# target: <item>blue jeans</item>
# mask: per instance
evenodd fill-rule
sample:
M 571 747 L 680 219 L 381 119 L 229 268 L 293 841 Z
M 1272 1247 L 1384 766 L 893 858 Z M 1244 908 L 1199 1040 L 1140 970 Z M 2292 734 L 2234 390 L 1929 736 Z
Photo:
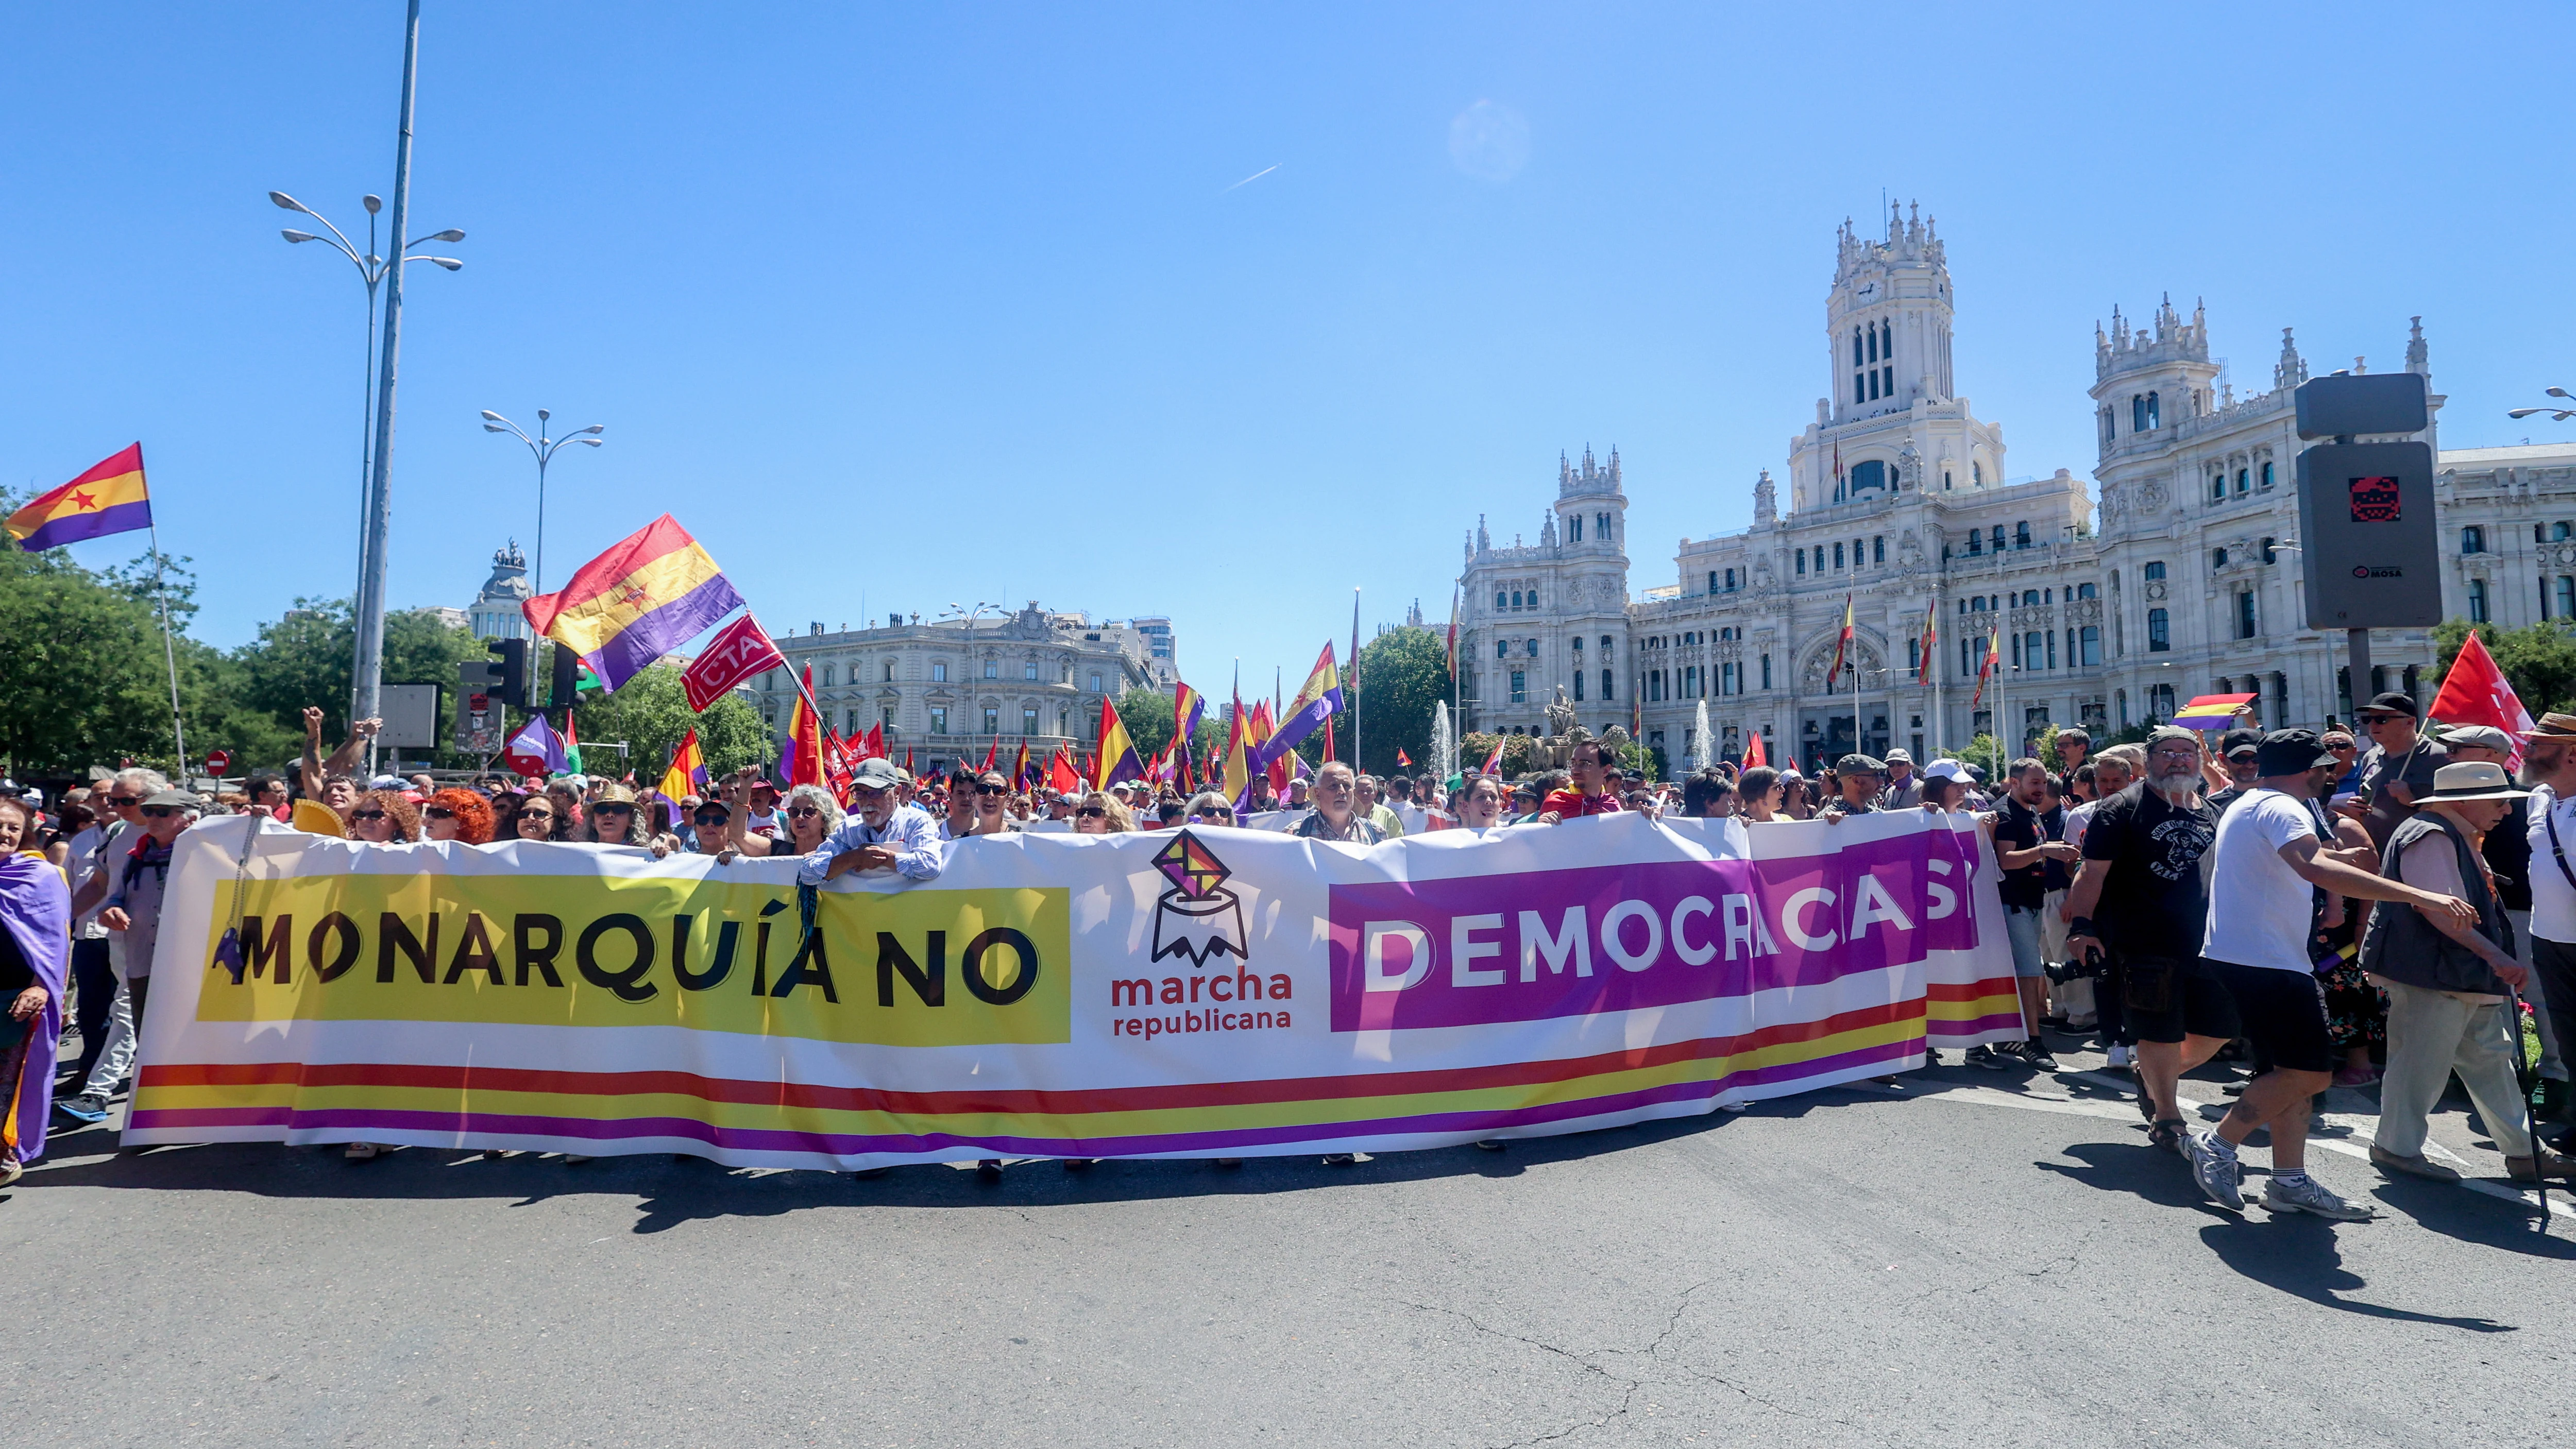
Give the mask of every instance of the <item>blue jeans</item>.
M 2025 907 L 2006 905 L 2004 909 L 2008 938 L 2011 946 L 2015 977 L 2020 978 L 2035 978 L 2044 976 L 2044 960 L 2042 946 L 2042 907 Z

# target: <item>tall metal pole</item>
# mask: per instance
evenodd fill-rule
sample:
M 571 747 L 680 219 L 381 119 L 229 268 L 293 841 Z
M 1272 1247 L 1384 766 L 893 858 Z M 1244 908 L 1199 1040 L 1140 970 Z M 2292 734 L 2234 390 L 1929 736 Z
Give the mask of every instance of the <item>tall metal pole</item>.
M 352 721 L 379 716 L 385 619 L 386 553 L 390 516 L 390 470 L 404 272 L 399 249 L 394 264 L 387 268 L 386 297 L 374 436 L 375 444 L 363 554 L 366 569 L 356 610 L 353 661 Z M 398 250 L 406 234 L 420 0 L 410 0 L 407 13 L 395 176 L 389 228 Z M 375 745 L 369 741 L 369 769 Z
M 1361 752 L 1361 727 L 1359 709 L 1360 668 L 1359 663 L 1360 589 L 1355 586 L 1350 658 L 1351 681 L 1349 707 L 1351 716 L 1352 762 L 1355 771 L 1365 771 Z

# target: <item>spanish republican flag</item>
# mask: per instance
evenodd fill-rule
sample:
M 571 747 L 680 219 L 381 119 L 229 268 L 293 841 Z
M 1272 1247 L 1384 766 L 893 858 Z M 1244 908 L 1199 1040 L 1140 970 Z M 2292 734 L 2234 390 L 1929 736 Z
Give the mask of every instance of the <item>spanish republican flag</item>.
M 1204 711 L 1204 698 L 1185 683 L 1176 680 L 1174 700 L 1175 716 L 1175 731 L 1174 738 L 1182 742 L 1185 750 L 1191 748 Z
M 1243 808 L 1253 775 L 1249 762 L 1249 717 L 1238 693 L 1234 698 L 1228 726 L 1228 736 L 1221 768 L 1221 785 L 1226 796 L 1239 809 Z
M 152 521 L 139 442 L 85 471 L 72 481 L 37 497 L 8 517 L 4 527 L 26 552 L 40 552 L 76 541 L 151 527 Z
M 1255 763 L 1264 767 L 1289 751 L 1343 708 L 1343 696 L 1332 646 L 1328 641 L 1306 681 L 1277 719 L 1274 727 L 1257 745 L 1254 757 Z
M 706 551 L 667 513 L 580 568 L 565 589 L 529 600 L 522 610 L 537 632 L 575 650 L 607 690 L 615 690 L 666 652 L 702 633 L 744 603 Z
M 684 735 L 655 794 L 677 812 L 684 797 L 705 792 L 707 777 L 703 757 L 696 732 L 693 727 Z
M 1093 789 L 1104 791 L 1119 781 L 1141 778 L 1143 772 L 1131 739 L 1112 701 L 1104 695 L 1101 706 L 1097 773 L 1091 783 Z

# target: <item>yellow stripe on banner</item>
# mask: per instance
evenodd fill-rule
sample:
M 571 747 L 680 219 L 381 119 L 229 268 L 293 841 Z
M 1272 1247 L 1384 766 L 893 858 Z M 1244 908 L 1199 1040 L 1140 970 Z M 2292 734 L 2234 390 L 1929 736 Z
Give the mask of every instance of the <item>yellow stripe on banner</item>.
M 623 577 L 594 599 L 566 608 L 556 619 L 550 636 L 584 654 L 592 653 L 651 611 L 675 602 L 722 572 L 703 548 L 693 542 L 686 547 L 658 557 Z
M 299 1088 L 291 1084 L 147 1086 L 139 1096 L 137 1110 L 292 1107 L 304 1111 L 352 1110 L 484 1113 L 597 1121 L 671 1117 L 734 1129 L 789 1130 L 864 1136 L 941 1132 L 973 1137 L 1114 1138 L 1310 1126 L 1455 1113 L 1517 1110 L 1562 1105 L 1678 1084 L 1716 1081 L 1736 1072 L 1788 1065 L 1920 1037 L 1920 1022 L 1900 1019 L 1811 1040 L 1780 1043 L 1733 1054 L 1516 1086 L 1364 1097 L 1340 1097 L 1188 1108 L 1056 1113 L 979 1112 L 911 1113 L 713 1101 L 685 1093 L 645 1092 L 604 1095 L 498 1090 L 484 1087 L 326 1086 Z

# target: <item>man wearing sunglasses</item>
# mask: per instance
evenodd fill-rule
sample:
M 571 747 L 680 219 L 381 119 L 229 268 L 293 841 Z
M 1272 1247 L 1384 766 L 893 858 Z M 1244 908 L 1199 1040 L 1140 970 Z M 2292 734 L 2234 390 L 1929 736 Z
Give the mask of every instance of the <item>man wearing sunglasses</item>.
M 860 762 L 853 775 L 850 816 L 812 853 L 804 857 L 797 871 L 799 884 L 817 885 L 851 871 L 868 872 L 891 870 L 907 880 L 928 881 L 938 878 L 943 865 L 938 825 L 923 809 L 899 802 L 895 767 L 880 757 Z M 971 803 L 979 797 L 970 787 L 963 793 Z
M 140 834 L 142 800 L 169 786 L 157 770 L 128 769 L 103 782 L 93 798 L 102 816 L 98 825 L 74 838 L 71 863 L 77 887 L 73 905 L 76 927 L 72 961 L 77 1017 L 84 1046 L 72 1080 L 81 1084 L 78 1094 L 57 1105 L 67 1115 L 88 1123 L 105 1119 L 110 1096 L 132 1067 L 136 1047 L 130 992 L 125 983 L 126 943 L 123 933 L 110 931 L 96 917 L 117 871 Z
M 197 820 L 204 806 L 200 797 L 184 790 L 166 789 L 144 798 L 140 805 L 141 837 L 123 859 L 111 863 L 112 878 L 100 920 L 109 930 L 125 933 L 127 982 L 135 1034 L 139 1038 L 145 1016 L 148 986 L 170 862 L 177 836 Z

